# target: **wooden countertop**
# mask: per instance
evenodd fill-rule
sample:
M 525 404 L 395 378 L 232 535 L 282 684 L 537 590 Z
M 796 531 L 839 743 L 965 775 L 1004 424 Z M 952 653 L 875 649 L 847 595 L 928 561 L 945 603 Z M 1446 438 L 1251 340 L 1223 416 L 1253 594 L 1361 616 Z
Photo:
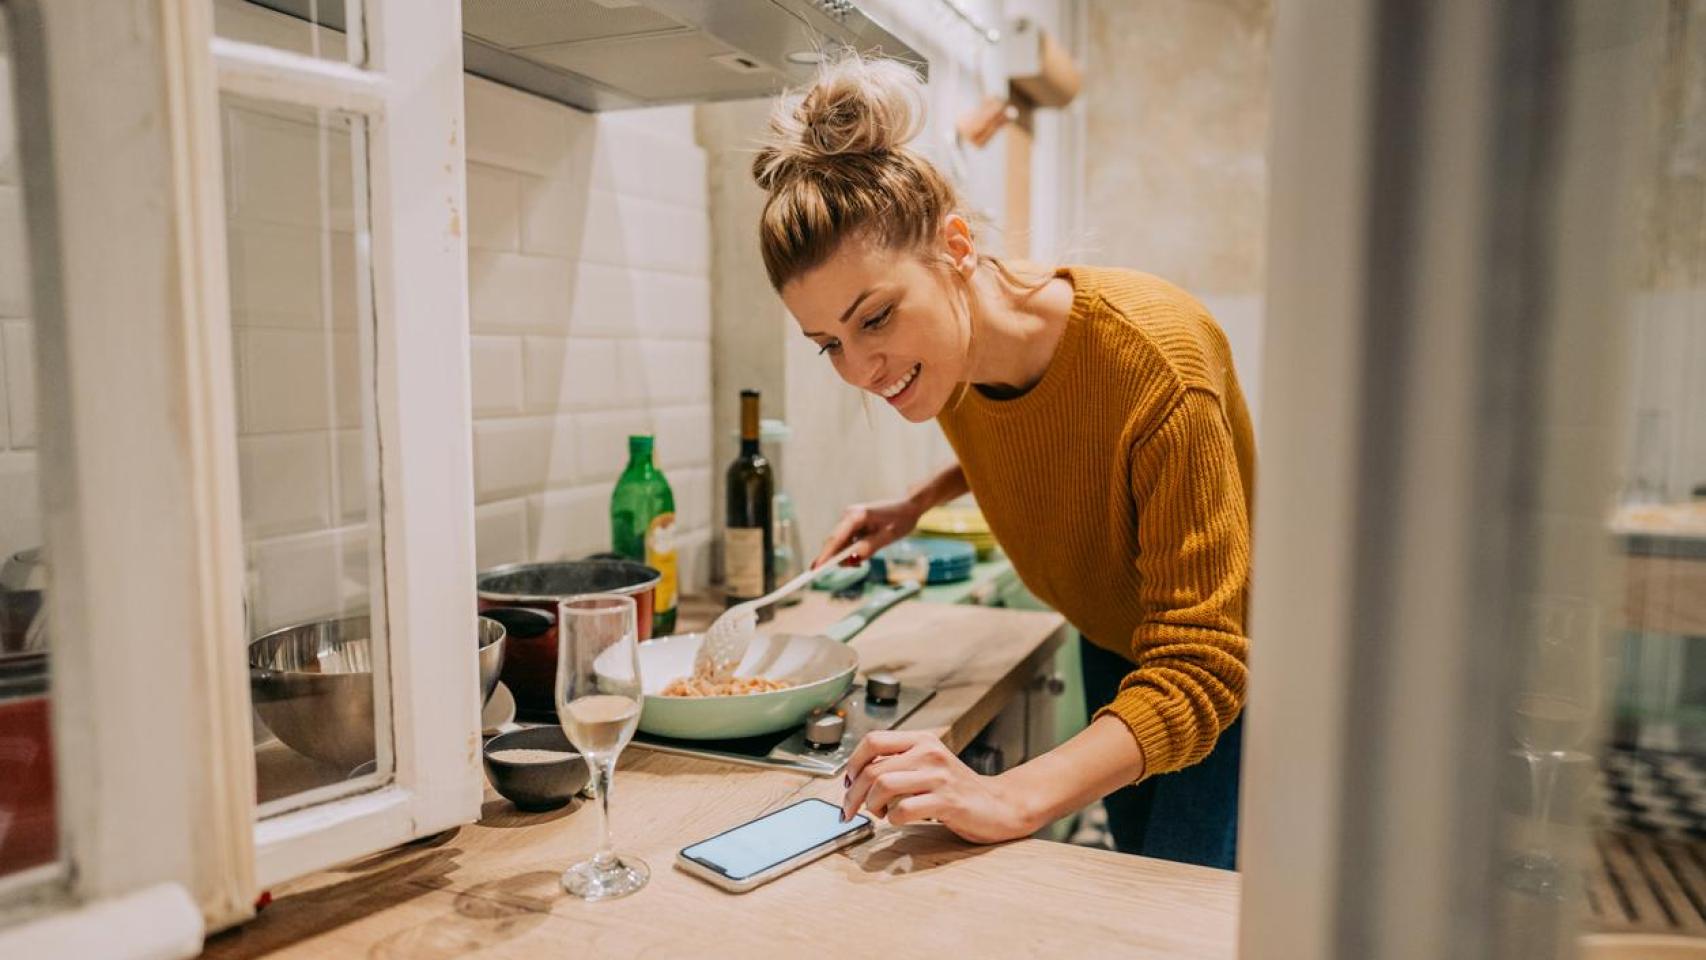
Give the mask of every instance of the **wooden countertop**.
M 965 844 L 940 827 L 880 828 L 876 837 L 745 895 L 730 895 L 672 868 L 676 849 L 805 796 L 839 800 L 839 781 L 631 749 L 623 757 L 611 801 L 618 849 L 647 861 L 653 876 L 646 890 L 623 900 L 589 905 L 563 895 L 556 878 L 570 862 L 596 845 L 596 817 L 584 801 L 544 814 L 521 814 L 490 791 L 479 823 L 287 884 L 254 922 L 211 939 L 205 957 L 359 957 L 422 960 L 473 955 L 484 957 L 744 955 L 964 954 L 975 956 L 1119 955 L 1136 957 L 1211 958 L 1235 956 L 1237 875 L 1031 839 L 991 847 Z M 904 725 L 935 731 L 957 750 L 1017 693 L 1062 639 L 1064 622 L 1055 614 L 908 602 L 883 617 L 853 641 L 865 669 L 894 671 L 906 683 L 935 685 L 939 692 Z M 814 630 L 852 607 L 816 595 L 779 615 L 772 629 Z

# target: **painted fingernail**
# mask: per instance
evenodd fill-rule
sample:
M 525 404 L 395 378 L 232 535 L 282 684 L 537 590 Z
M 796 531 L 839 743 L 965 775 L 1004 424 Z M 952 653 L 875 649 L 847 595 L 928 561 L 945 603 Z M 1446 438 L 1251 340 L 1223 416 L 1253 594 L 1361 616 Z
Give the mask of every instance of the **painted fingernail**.
M 844 776 L 844 787 L 850 788 L 851 784 L 851 777 L 849 773 Z

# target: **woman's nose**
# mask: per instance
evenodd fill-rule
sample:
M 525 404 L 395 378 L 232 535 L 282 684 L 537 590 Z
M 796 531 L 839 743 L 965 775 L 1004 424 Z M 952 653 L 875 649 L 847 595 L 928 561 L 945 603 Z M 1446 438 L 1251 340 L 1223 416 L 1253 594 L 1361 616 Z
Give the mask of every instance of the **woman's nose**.
M 841 374 L 846 382 L 853 386 L 861 388 L 869 388 L 880 371 L 881 358 L 873 354 L 860 354 L 844 347 L 842 357 Z

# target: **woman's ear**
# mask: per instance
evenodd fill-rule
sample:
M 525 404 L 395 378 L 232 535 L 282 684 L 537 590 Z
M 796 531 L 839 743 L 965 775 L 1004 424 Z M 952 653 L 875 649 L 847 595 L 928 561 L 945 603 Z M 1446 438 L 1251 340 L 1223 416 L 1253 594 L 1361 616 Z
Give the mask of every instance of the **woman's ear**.
M 978 258 L 969 224 L 964 217 L 956 213 L 950 213 L 943 217 L 941 229 L 943 249 L 956 271 L 968 278 L 975 272 Z

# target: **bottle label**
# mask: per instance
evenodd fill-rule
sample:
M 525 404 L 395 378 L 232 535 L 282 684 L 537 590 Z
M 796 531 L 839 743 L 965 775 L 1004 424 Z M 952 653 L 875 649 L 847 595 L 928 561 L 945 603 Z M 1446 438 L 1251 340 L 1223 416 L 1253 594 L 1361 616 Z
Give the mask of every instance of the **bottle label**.
M 759 598 L 764 592 L 764 530 L 760 527 L 741 528 L 731 527 L 726 530 L 724 542 L 724 567 L 727 592 L 732 597 L 747 599 Z
M 662 513 L 653 518 L 645 536 L 645 561 L 647 565 L 659 571 L 662 575 L 656 591 L 655 607 L 658 614 L 667 613 L 675 609 L 678 592 L 678 553 L 674 538 L 674 513 Z

